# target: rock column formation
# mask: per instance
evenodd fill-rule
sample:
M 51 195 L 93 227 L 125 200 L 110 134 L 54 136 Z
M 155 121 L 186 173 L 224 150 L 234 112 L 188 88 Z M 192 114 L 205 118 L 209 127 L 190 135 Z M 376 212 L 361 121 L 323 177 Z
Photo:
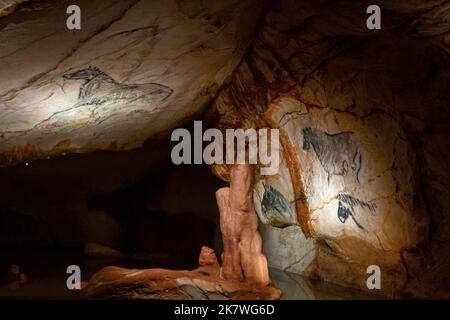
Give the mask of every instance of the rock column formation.
M 263 241 L 263 249 L 270 267 L 387 296 L 449 297 L 449 287 L 448 177 L 448 150 L 449 52 L 448 39 L 437 26 L 448 21 L 449 4 L 437 1 L 427 3 L 391 1 L 380 4 L 384 11 L 382 31 L 374 32 L 365 28 L 364 5 L 360 3 L 351 6 L 345 1 L 308 2 L 304 1 L 286 1 L 280 6 L 272 6 L 266 14 L 253 44 L 231 79 L 218 94 L 205 117 L 216 129 L 278 129 L 280 138 L 280 164 L 278 173 L 270 176 L 255 176 L 253 193 L 254 207 L 261 222 L 260 230 Z M 381 269 L 381 290 L 372 290 L 367 287 L 368 269 L 373 264 Z M 228 165 L 213 165 L 214 173 L 228 182 L 230 175 Z
M 221 188 L 216 193 L 217 201 L 220 212 L 220 223 L 224 247 L 224 252 L 222 255 L 223 264 L 221 270 L 221 276 L 225 279 L 245 281 L 262 285 L 268 285 L 270 282 L 268 271 L 267 259 L 262 253 L 262 242 L 261 237 L 258 231 L 258 219 L 253 206 L 252 194 L 253 190 L 253 171 L 251 165 L 234 165 L 231 170 L 231 182 L 230 187 Z
M 199 258 L 199 267 L 193 271 L 156 269 L 137 270 L 114 267 L 107 267 L 97 272 L 83 288 L 83 293 L 89 296 L 108 296 L 133 298 L 182 299 L 278 299 L 281 295 L 281 291 L 271 286 L 266 258 L 262 253 L 262 240 L 258 231 L 258 218 L 253 206 L 252 194 L 253 190 L 253 167 L 249 165 L 233 165 L 230 170 L 231 183 L 229 187 L 219 189 L 216 193 L 217 201 L 220 211 L 220 222 L 223 238 L 224 251 L 222 255 L 222 266 L 220 267 L 213 249 L 203 246 Z

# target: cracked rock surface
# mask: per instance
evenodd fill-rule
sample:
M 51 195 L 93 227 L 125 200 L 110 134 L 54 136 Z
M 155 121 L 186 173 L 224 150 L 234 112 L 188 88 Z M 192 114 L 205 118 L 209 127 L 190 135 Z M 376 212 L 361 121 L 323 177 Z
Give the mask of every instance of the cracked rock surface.
M 448 203 L 448 157 L 443 149 L 448 150 L 449 115 L 448 111 L 450 80 L 448 34 L 450 5 L 444 1 L 418 2 L 385 1 L 379 4 L 384 9 L 382 30 L 376 33 L 366 29 L 364 11 L 368 3 L 353 4 L 343 1 L 308 2 L 304 1 L 282 1 L 268 11 L 250 52 L 235 73 L 232 81 L 219 95 L 206 116 L 222 130 L 229 127 L 254 128 L 276 128 L 280 130 L 281 154 L 279 174 L 272 176 L 259 176 L 254 189 L 255 209 L 260 217 L 264 251 L 271 266 L 366 290 L 367 266 L 378 265 L 382 272 L 382 295 L 448 296 L 450 287 L 448 276 Z M 215 174 L 228 180 L 228 167 L 214 166 Z
M 81 1 L 77 4 L 82 8 L 82 28 L 78 32 L 66 29 L 66 7 L 59 1 L 26 2 L 0 21 L 0 111 L 0 163 L 5 164 L 74 152 L 87 152 L 100 149 L 121 150 L 138 147 L 148 138 L 182 123 L 203 109 L 238 64 L 254 32 L 261 7 L 258 1 L 235 1 L 206 4 L 200 1 Z M 253 15 L 244 14 L 252 9 Z

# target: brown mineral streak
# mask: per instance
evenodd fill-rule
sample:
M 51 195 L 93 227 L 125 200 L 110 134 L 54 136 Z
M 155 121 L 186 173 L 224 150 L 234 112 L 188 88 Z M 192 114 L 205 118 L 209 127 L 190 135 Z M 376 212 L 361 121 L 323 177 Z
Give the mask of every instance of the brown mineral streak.
M 0 159 L 5 159 L 0 161 L 0 163 L 13 164 L 23 161 L 25 159 L 35 159 L 41 157 L 44 153 L 40 148 L 34 145 L 30 144 L 26 144 L 22 146 L 14 146 L 0 154 Z
M 313 229 L 310 222 L 310 211 L 305 196 L 303 184 L 300 177 L 301 165 L 292 145 L 289 141 L 289 138 L 279 124 L 272 120 L 271 114 L 277 106 L 277 102 L 280 98 L 288 96 L 296 96 L 297 92 L 293 89 L 289 90 L 295 82 L 291 77 L 286 75 L 281 82 L 283 87 L 283 93 L 278 95 L 271 94 L 269 88 L 269 84 L 264 84 L 262 88 L 255 83 L 254 76 L 255 72 L 245 60 L 237 69 L 234 74 L 231 82 L 221 93 L 216 100 L 215 107 L 219 115 L 214 125 L 219 128 L 241 128 L 245 130 L 250 127 L 255 128 L 266 128 L 279 129 L 280 137 L 280 142 L 284 151 L 284 156 L 286 160 L 294 191 L 295 206 L 298 222 L 305 236 L 308 237 L 313 237 Z M 266 94 L 268 107 L 262 115 L 255 112 L 256 108 L 254 104 L 258 90 Z M 228 180 L 228 167 L 225 165 L 212 165 L 212 172 L 224 180 Z M 207 116 L 212 117 L 209 113 Z
M 60 141 L 52 148 L 51 153 L 65 152 L 64 151 L 69 148 L 72 143 L 71 139 L 65 139 Z
M 282 128 L 279 128 L 277 124 L 273 121 L 270 115 L 273 109 L 269 107 L 269 108 L 266 112 L 264 119 L 272 128 L 278 128 L 279 132 L 280 142 L 284 152 L 283 152 L 287 165 L 291 179 L 294 193 L 295 205 L 297 220 L 306 238 L 313 237 L 313 229 L 310 223 L 310 211 L 305 196 L 303 184 L 300 177 L 301 169 L 301 165 L 295 153 L 294 148 L 291 144 L 287 135 Z

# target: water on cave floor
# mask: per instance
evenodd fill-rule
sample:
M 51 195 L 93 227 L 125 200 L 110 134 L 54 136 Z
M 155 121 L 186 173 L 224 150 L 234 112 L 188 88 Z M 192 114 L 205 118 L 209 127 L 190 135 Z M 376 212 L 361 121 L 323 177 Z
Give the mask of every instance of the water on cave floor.
M 76 291 L 67 290 L 66 283 L 68 275 L 65 271 L 69 265 L 80 265 L 82 280 L 87 280 L 97 271 L 103 267 L 113 265 L 128 268 L 159 268 L 182 269 L 192 269 L 197 267 L 190 263 L 178 264 L 172 263 L 168 264 L 160 261 L 152 261 L 148 259 L 126 259 L 85 257 L 79 250 L 61 249 L 57 250 L 35 249 L 2 249 L 0 253 L 0 298 L 26 298 L 51 299 L 55 298 L 70 299 L 82 298 Z M 381 297 L 357 290 L 319 281 L 312 281 L 302 276 L 276 269 L 270 269 L 271 278 L 275 286 L 281 289 L 283 293 L 282 299 L 295 300 L 305 300 L 328 299 L 338 300 L 345 299 L 380 299 Z M 26 274 L 27 281 L 23 283 L 8 281 L 8 269 L 11 264 L 17 264 L 20 268 L 20 272 Z
M 300 275 L 277 269 L 270 268 L 270 272 L 271 280 L 276 287 L 282 290 L 283 294 L 281 299 L 286 300 L 368 300 L 383 299 L 383 297 L 355 289 L 341 286 L 331 283 L 322 281 L 312 280 Z

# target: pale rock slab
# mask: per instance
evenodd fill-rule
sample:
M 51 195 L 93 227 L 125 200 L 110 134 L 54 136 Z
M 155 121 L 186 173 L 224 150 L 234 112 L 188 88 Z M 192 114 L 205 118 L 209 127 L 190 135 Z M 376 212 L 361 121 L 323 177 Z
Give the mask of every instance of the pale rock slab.
M 318 248 L 316 247 L 313 239 L 306 239 L 300 228 L 297 226 L 291 226 L 283 228 L 274 227 L 269 224 L 261 224 L 259 229 L 263 240 L 263 253 L 268 257 L 270 257 L 269 262 L 270 267 L 297 274 L 308 275 L 308 267 L 313 263 L 316 258 Z
M 102 149 L 123 150 L 141 146 L 145 139 L 179 125 L 202 110 L 215 94 L 240 61 L 253 35 L 262 5 L 256 1 L 211 2 L 193 1 L 106 1 L 80 1 L 79 5 L 82 11 L 82 28 L 78 32 L 66 29 L 66 8 L 61 4 L 35 4 L 28 8 L 26 3 L 4 18 L 0 27 L 0 77 L 2 81 L 0 88 L 0 156 L 2 164 L 75 152 L 86 152 Z M 36 11 L 33 17 L 25 16 L 20 21 L 23 10 Z M 251 9 L 252 15 L 245 14 Z
M 378 249 L 399 251 L 413 247 L 422 240 L 424 235 L 420 233 L 422 224 L 413 213 L 412 198 L 412 168 L 408 159 L 408 149 L 402 129 L 388 117 L 376 115 L 362 121 L 351 115 L 339 113 L 323 108 L 307 108 L 300 102 L 288 98 L 279 100 L 276 106 L 271 106 L 271 116 L 275 123 L 280 123 L 280 129 L 285 131 L 302 167 L 301 177 L 310 209 L 310 218 L 314 236 L 321 238 L 339 238 L 347 236 L 353 236 L 364 239 Z

